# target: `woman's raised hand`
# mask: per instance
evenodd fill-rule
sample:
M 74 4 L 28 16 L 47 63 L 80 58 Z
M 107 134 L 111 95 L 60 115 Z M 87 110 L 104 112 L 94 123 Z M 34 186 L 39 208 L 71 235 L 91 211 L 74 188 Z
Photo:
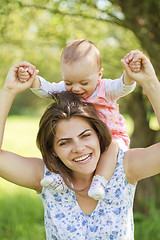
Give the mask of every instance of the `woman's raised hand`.
M 150 84 L 153 84 L 157 82 L 158 80 L 154 69 L 150 61 L 141 51 L 137 50 L 132 50 L 134 51 L 129 52 L 121 61 L 125 70 L 129 76 L 145 89 L 149 88 Z M 133 70 L 130 66 L 131 62 L 135 63 L 141 61 L 141 67 L 139 71 L 137 72 Z
M 3 88 L 4 89 L 10 92 L 10 93 L 15 95 L 31 87 L 32 84 L 38 72 L 39 72 L 34 65 L 30 64 L 29 62 L 23 61 L 25 62 L 21 62 L 15 65 L 10 68 L 5 81 Z M 25 82 L 19 81 L 18 76 L 18 70 L 20 67 L 24 67 L 30 69 L 30 78 L 26 81 Z

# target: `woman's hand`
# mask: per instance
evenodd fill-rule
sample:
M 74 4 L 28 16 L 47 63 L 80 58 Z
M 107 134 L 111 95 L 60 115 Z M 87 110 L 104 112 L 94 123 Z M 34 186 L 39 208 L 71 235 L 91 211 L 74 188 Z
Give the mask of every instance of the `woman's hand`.
M 36 67 L 28 62 L 24 61 L 25 62 L 21 62 L 11 67 L 7 75 L 6 80 L 3 87 L 3 90 L 7 91 L 11 94 L 16 95 L 21 92 L 31 87 L 32 84 L 35 78 L 35 77 L 39 71 L 35 69 L 37 68 Z M 25 67 L 31 69 L 30 72 L 30 78 L 26 81 L 25 82 L 19 81 L 18 76 L 18 69 L 21 67 Z
M 125 70 L 129 76 L 131 78 L 144 88 L 144 90 L 149 90 L 150 86 L 157 84 L 158 80 L 156 76 L 155 71 L 150 61 L 143 53 L 138 50 L 133 50 L 124 57 L 121 61 L 123 65 Z M 131 61 L 132 61 L 135 63 L 141 61 L 141 67 L 140 71 L 137 72 L 133 71 L 132 70 L 130 66 Z

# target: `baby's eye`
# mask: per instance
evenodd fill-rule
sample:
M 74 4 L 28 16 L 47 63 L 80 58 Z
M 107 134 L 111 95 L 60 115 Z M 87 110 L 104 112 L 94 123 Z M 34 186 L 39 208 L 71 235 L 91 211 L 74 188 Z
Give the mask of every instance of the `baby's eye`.
M 69 82 L 65 82 L 65 85 L 69 86 L 73 84 Z
M 87 82 L 82 82 L 81 85 L 87 85 L 89 83 Z

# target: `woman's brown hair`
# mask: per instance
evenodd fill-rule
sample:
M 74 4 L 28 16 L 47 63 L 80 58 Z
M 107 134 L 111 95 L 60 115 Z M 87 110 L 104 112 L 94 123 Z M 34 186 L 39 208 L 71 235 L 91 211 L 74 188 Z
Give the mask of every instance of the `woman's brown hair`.
M 100 120 L 95 109 L 93 105 L 84 101 L 80 101 L 80 99 L 72 93 L 65 91 L 66 92 L 56 93 L 53 96 L 54 102 L 47 108 L 40 121 L 38 134 L 37 137 L 37 145 L 40 150 L 42 154 L 43 159 L 47 168 L 52 172 L 59 173 L 62 177 L 67 185 L 71 185 L 69 183 L 72 177 L 72 171 L 67 167 L 64 164 L 56 155 L 53 148 L 53 143 L 55 135 L 56 127 L 59 121 L 63 119 L 63 120 L 67 120 L 73 117 L 79 117 L 85 119 L 89 124 L 95 131 L 99 139 L 101 153 L 103 153 L 106 148 L 110 145 L 111 141 L 111 134 L 109 130 L 105 124 Z

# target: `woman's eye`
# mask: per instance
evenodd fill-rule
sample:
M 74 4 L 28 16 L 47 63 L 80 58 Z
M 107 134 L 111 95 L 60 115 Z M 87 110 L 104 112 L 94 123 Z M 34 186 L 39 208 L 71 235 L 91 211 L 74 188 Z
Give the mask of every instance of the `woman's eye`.
M 82 135 L 82 138 L 86 138 L 92 135 L 89 133 L 87 134 Z
M 59 143 L 59 146 L 62 146 L 67 145 L 67 142 L 63 142 Z

